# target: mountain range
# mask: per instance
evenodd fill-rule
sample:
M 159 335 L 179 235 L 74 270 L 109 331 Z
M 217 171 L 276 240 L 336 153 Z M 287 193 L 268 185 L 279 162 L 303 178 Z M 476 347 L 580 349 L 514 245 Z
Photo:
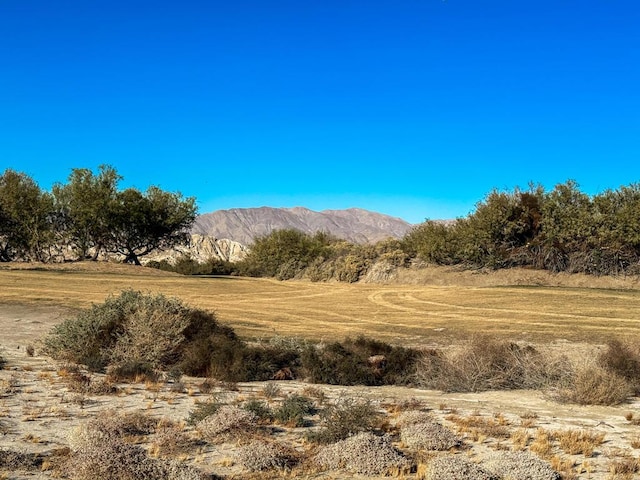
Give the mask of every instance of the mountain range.
M 250 245 L 257 237 L 266 235 L 277 229 L 294 229 L 311 234 L 321 231 L 355 243 L 372 243 L 389 238 L 401 238 L 412 228 L 411 224 L 399 218 L 358 208 L 351 208 L 343 210 L 332 210 L 314 211 L 303 207 L 285 208 L 259 207 L 261 208 L 237 208 L 212 212 L 198 216 L 192 228 L 191 233 L 221 239 L 229 239 L 244 245 Z

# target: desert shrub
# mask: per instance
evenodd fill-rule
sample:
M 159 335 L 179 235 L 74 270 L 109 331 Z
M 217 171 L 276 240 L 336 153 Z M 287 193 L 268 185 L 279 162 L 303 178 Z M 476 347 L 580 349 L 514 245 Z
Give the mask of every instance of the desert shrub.
M 428 450 L 436 450 L 443 451 L 462 445 L 462 440 L 452 433 L 449 429 L 439 423 L 433 421 L 410 423 L 401 427 L 401 441 L 408 447 L 413 449 Z
M 307 436 L 310 441 L 317 443 L 326 444 L 336 442 L 344 439 L 355 434 L 372 430 L 378 425 L 381 416 L 379 412 L 370 401 L 362 399 L 356 399 L 349 397 L 342 397 L 334 404 L 328 406 L 320 412 L 321 429 L 309 433 Z
M 568 384 L 559 389 L 556 393 L 556 398 L 560 401 L 585 405 L 614 405 L 622 403 L 632 394 L 633 390 L 629 383 L 625 378 L 597 366 L 585 366 L 578 369 L 575 375 Z
M 379 475 L 406 470 L 410 468 L 411 462 L 392 446 L 390 436 L 377 436 L 370 432 L 363 432 L 338 442 L 321 448 L 314 461 L 321 467 L 332 470 L 344 469 L 350 472 L 370 476 Z
M 185 433 L 183 424 L 162 420 L 157 425 L 153 445 L 153 450 L 155 454 L 166 455 L 170 455 L 186 451 L 195 445 L 195 442 Z
M 237 451 L 236 456 L 239 463 L 245 468 L 252 471 L 262 471 L 274 469 L 283 469 L 290 468 L 298 462 L 298 454 L 291 448 L 280 443 L 274 442 L 268 442 L 260 440 L 256 440 L 241 448 Z
M 107 410 L 100 413 L 93 419 L 87 423 L 88 428 L 96 430 L 110 435 L 123 436 L 128 436 L 147 435 L 154 432 L 158 421 L 140 412 L 119 413 L 114 410 Z
M 92 480 L 98 478 L 105 478 L 117 480 L 145 479 L 150 480 L 204 480 L 211 477 L 195 469 L 177 462 L 169 462 L 150 458 L 141 446 L 128 444 L 121 435 L 112 431 L 102 429 L 98 424 L 84 424 L 72 431 L 69 437 L 69 443 L 71 450 L 71 455 L 65 467 L 65 472 L 68 477 L 74 480 Z
M 274 413 L 267 403 L 261 400 L 253 398 L 245 402 L 241 407 L 255 414 L 258 419 L 265 421 L 270 421 L 274 419 Z
M 425 480 L 458 480 L 462 479 L 485 480 L 501 480 L 498 476 L 465 458 L 458 455 L 442 455 L 436 457 L 430 462 L 425 476 Z M 514 477 L 520 479 L 520 477 Z
M 286 397 L 278 409 L 274 413 L 274 419 L 283 424 L 297 427 L 305 425 L 305 416 L 316 414 L 316 409 L 312 400 L 307 397 L 300 395 L 294 394 Z
M 528 452 L 499 452 L 485 462 L 485 466 L 502 478 L 512 478 L 522 480 L 560 480 L 562 477 L 558 472 L 554 471 L 550 464 Z
M 14 472 L 21 470 L 35 470 L 40 469 L 43 462 L 43 458 L 37 454 L 20 452 L 4 448 L 0 448 L 0 469 L 5 469 Z
M 311 382 L 340 385 L 404 385 L 412 381 L 420 354 L 418 350 L 395 346 L 361 336 L 355 339 L 346 339 L 342 342 L 336 342 L 320 347 L 309 347 L 301 354 L 302 370 Z M 371 364 L 370 359 L 375 356 L 383 356 L 385 361 L 381 364 Z
M 151 364 L 149 363 L 137 360 L 133 360 L 129 361 L 125 361 L 107 369 L 108 376 L 114 381 L 140 381 L 138 382 L 145 381 L 156 382 L 159 377 L 159 372 L 155 370 Z
M 397 420 L 397 424 L 401 427 L 419 423 L 426 423 L 434 421 L 434 417 L 427 411 L 415 409 L 409 409 L 402 412 Z
M 205 402 L 199 402 L 195 404 L 195 408 L 190 412 L 187 421 L 188 425 L 195 425 L 209 416 L 215 414 L 219 410 L 222 405 L 216 398 L 212 398 Z
M 1 352 L 0 354 L 0 370 L 4 369 L 4 368 L 6 365 L 6 360 L 2 354 Z
M 624 343 L 618 340 L 612 340 L 608 342 L 605 350 L 598 356 L 597 362 L 601 367 L 626 379 L 634 389 L 636 393 L 640 391 L 640 353 L 629 344 Z
M 528 345 L 522 346 L 512 342 L 499 340 L 484 336 L 478 336 L 446 353 L 438 350 L 425 351 L 418 369 L 418 383 L 423 387 L 432 388 L 449 392 L 474 392 L 494 389 L 498 390 L 532 388 L 542 388 L 566 379 L 572 372 L 568 359 L 563 357 L 551 359 L 547 358 L 533 347 Z
M 103 370 L 106 366 L 134 362 L 146 363 L 155 368 L 169 368 L 182 360 L 185 353 L 199 339 L 215 336 L 235 337 L 231 329 L 220 326 L 213 314 L 185 306 L 180 300 L 160 295 L 153 295 L 125 289 L 118 297 L 111 296 L 103 303 L 82 311 L 74 318 L 68 319 L 54 328 L 45 340 L 46 351 L 53 357 L 87 365 L 91 370 Z
M 206 417 L 196 424 L 196 428 L 205 440 L 210 441 L 217 441 L 229 438 L 233 438 L 244 435 L 255 430 L 258 418 L 254 413 L 236 406 L 223 405 L 214 413 Z

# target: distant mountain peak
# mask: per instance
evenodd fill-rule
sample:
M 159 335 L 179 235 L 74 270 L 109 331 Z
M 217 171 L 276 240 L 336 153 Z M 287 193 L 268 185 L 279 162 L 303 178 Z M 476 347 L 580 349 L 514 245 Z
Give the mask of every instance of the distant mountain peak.
M 264 206 L 255 208 L 235 208 L 227 210 L 221 210 L 201 215 L 197 218 L 191 233 L 233 240 L 244 245 L 250 245 L 257 237 L 269 234 L 274 230 L 291 228 L 310 234 L 320 231 L 326 232 L 343 239 L 356 243 L 372 243 L 389 238 L 402 238 L 413 225 L 399 218 L 355 207 L 341 210 L 325 210 L 318 212 L 305 207 L 277 208 Z

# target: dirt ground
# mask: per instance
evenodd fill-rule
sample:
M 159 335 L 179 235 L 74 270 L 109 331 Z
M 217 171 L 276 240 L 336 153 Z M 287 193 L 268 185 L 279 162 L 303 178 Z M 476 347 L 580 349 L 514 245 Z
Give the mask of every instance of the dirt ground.
M 210 395 L 198 391 L 203 379 L 186 378 L 184 391 L 173 392 L 169 383 L 152 386 L 144 383 L 122 385 L 120 393 L 113 395 L 85 395 L 71 392 L 64 380 L 62 365 L 41 354 L 40 338 L 71 311 L 56 307 L 10 304 L 0 304 L 0 350 L 7 363 L 5 369 L 0 371 L 0 382 L 5 388 L 0 391 L 0 449 L 54 455 L 68 447 L 68 435 L 74 428 L 103 411 L 141 411 L 153 417 L 184 421 L 197 403 L 206 401 Z M 636 399 L 624 405 L 612 407 L 588 407 L 560 404 L 536 391 L 487 392 L 476 394 L 446 394 L 436 391 L 395 387 L 340 387 L 318 386 L 330 399 L 346 395 L 371 400 L 382 409 L 393 412 L 393 406 L 410 401 L 417 402 L 455 432 L 456 426 L 452 416 L 465 417 L 474 415 L 488 418 L 499 418 L 511 431 L 524 430 L 533 438 L 538 430 L 577 430 L 604 433 L 604 442 L 598 446 L 592 456 L 570 455 L 555 446 L 554 457 L 572 465 L 573 478 L 591 479 L 634 478 L 613 475 L 610 471 L 613 460 L 631 456 L 637 459 L 640 428 L 624 418 L 630 413 L 639 413 L 640 401 Z M 240 478 L 243 474 L 243 468 L 233 461 L 236 444 L 203 445 L 179 458 L 205 471 L 231 478 Z M 489 435 L 475 438 L 468 432 L 462 432 L 466 448 L 458 454 L 480 462 L 490 452 L 514 448 L 509 438 L 493 438 Z M 238 391 L 227 391 L 221 388 L 218 394 L 230 402 L 261 395 L 266 383 L 257 382 L 238 385 Z M 53 479 L 56 471 L 45 462 L 44 470 L 0 471 L 0 479 Z M 301 391 L 308 386 L 301 382 L 269 382 L 276 384 L 281 396 L 289 392 Z M 308 474 L 303 478 L 358 478 L 353 475 L 339 472 Z M 278 435 L 291 441 L 299 448 L 305 448 L 296 432 L 284 429 Z M 570 349 L 582 346 L 560 342 L 555 348 Z M 35 348 L 35 354 L 28 355 L 29 345 Z M 419 478 L 408 474 L 405 478 Z M 389 413 L 392 422 L 394 413 Z

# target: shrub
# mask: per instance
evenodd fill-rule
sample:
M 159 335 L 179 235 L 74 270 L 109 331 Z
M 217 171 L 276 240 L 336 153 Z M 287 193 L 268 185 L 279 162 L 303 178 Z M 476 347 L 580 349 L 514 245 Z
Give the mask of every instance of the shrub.
M 177 462 L 168 462 L 149 458 L 146 452 L 141 446 L 128 444 L 117 431 L 103 430 L 101 426 L 96 424 L 84 424 L 72 431 L 69 438 L 69 444 L 71 448 L 71 456 L 65 467 L 67 476 L 74 480 L 92 480 L 98 478 L 104 478 L 120 480 L 138 479 L 157 480 L 204 480 L 210 477 L 197 470 Z
M 238 437 L 255 430 L 258 418 L 254 413 L 236 406 L 223 405 L 213 414 L 206 417 L 196 424 L 196 428 L 205 440 L 210 441 L 217 441 L 222 439 Z
M 403 385 L 412 382 L 420 355 L 417 350 L 397 346 L 360 336 L 354 340 L 348 338 L 341 342 L 335 342 L 322 347 L 309 347 L 302 354 L 302 370 L 311 382 L 340 385 Z M 375 356 L 384 356 L 384 365 L 371 364 L 369 360 Z
M 632 393 L 632 389 L 628 381 L 622 377 L 616 374 L 596 366 L 597 367 L 583 367 L 578 370 L 572 380 L 567 387 L 562 388 L 556 393 L 557 400 L 584 405 L 616 405 L 624 402 Z
M 640 353 L 630 345 L 623 343 L 618 340 L 611 340 L 608 343 L 605 351 L 598 356 L 597 362 L 601 367 L 626 379 L 634 389 L 636 393 L 640 391 Z
M 308 434 L 308 439 L 313 442 L 326 444 L 342 440 L 352 435 L 362 432 L 373 430 L 378 424 L 380 417 L 380 412 L 367 400 L 358 400 L 348 397 L 340 399 L 334 404 L 327 407 L 320 412 L 321 428 L 317 431 Z
M 449 429 L 434 421 L 422 422 L 406 425 L 401 428 L 401 440 L 408 447 L 413 449 L 430 450 L 437 450 L 441 451 L 460 446 L 462 444 L 462 440 L 452 433 Z
M 497 454 L 485 462 L 486 467 L 497 474 L 502 478 L 515 478 L 523 480 L 560 480 L 562 477 L 546 462 L 528 452 L 502 452 Z
M 258 419 L 265 421 L 271 421 L 274 417 L 274 413 L 271 409 L 266 402 L 254 398 L 247 401 L 241 407 L 255 414 Z
M 4 369 L 4 368 L 6 365 L 6 360 L 2 354 L 0 352 L 0 370 Z
M 542 388 L 561 381 L 571 375 L 571 368 L 568 360 L 564 357 L 549 360 L 532 346 L 522 346 L 512 342 L 499 340 L 484 336 L 478 336 L 446 353 L 436 350 L 425 351 L 417 371 L 418 383 L 423 387 L 432 388 L 449 392 L 475 392 L 493 389 L 497 390 L 535 388 Z
M 274 413 L 274 418 L 279 422 L 283 424 L 298 427 L 306 425 L 304 417 L 308 415 L 312 415 L 316 413 L 316 409 L 312 400 L 304 396 L 294 394 L 286 397 L 278 409 Z
M 274 442 L 254 441 L 238 450 L 236 456 L 240 464 L 245 468 L 252 471 L 261 471 L 275 469 L 283 469 L 292 467 L 298 461 L 298 455 L 294 450 L 284 445 Z
M 501 480 L 499 477 L 467 459 L 458 455 L 437 456 L 429 463 L 427 472 L 425 476 L 425 480 L 458 480 L 462 479 L 485 480 Z M 520 477 L 512 477 L 520 479 Z
M 45 340 L 46 349 L 53 357 L 87 365 L 91 370 L 103 370 L 106 366 L 132 362 L 147 364 L 154 368 L 168 368 L 178 363 L 192 344 L 200 339 L 215 335 L 236 337 L 230 329 L 219 326 L 213 314 L 185 306 L 181 301 L 161 295 L 143 294 L 137 291 L 126 290 L 116 297 L 110 297 L 103 303 L 82 311 L 75 318 L 69 319 L 54 328 Z
M 380 475 L 409 469 L 411 465 L 409 460 L 393 447 L 389 436 L 377 436 L 370 432 L 363 432 L 322 448 L 315 458 L 315 462 L 322 467 L 333 470 L 343 468 L 350 472 L 369 476 Z
M 196 403 L 194 410 L 191 411 L 187 420 L 188 425 L 195 425 L 209 416 L 215 414 L 219 410 L 222 405 L 217 399 L 214 398 L 208 401 Z

